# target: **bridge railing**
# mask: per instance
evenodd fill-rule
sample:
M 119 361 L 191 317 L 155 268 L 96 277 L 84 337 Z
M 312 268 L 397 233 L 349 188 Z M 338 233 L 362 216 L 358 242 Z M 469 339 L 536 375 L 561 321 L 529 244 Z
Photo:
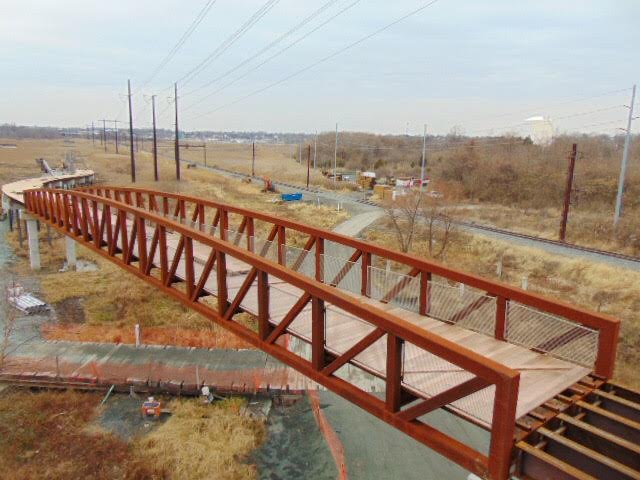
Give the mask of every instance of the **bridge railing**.
M 270 242 L 276 246 L 270 250 L 284 266 L 297 247 L 300 255 L 315 255 L 315 279 L 366 296 L 469 329 L 591 368 L 596 375 L 607 378 L 613 376 L 619 332 L 619 321 L 612 317 L 573 306 L 563 302 L 451 268 L 435 262 L 283 218 L 191 196 L 132 188 L 95 186 L 84 190 L 97 195 L 118 200 L 193 224 L 214 226 L 220 238 L 227 239 L 231 230 L 243 234 L 257 242 Z M 310 271 L 306 261 L 305 271 Z
M 150 210 L 134 205 L 120 194 L 108 199 L 103 189 L 100 196 L 84 191 L 39 189 L 25 192 L 25 205 L 28 212 L 152 285 L 312 379 L 478 475 L 502 480 L 509 477 L 519 383 L 519 373 L 337 289 L 286 266 L 287 252 L 282 249 L 271 259 L 262 256 L 250 239 L 254 235 L 245 236 L 246 245 L 241 246 L 212 235 L 203 222 L 177 221 L 171 218 L 168 207 L 159 213 L 152 199 Z M 425 416 L 437 408 L 456 404 L 470 412 L 489 408 L 488 425 L 490 442 L 487 452 L 482 452 L 431 426 Z M 345 370 L 346 366 L 377 376 L 385 386 L 383 398 L 364 389 Z M 232 278 L 226 275 L 230 265 L 248 265 L 234 296 L 230 296 Z M 434 382 L 425 376 L 425 365 L 436 365 L 452 372 L 447 381 Z M 252 328 L 236 321 L 234 315 L 246 305 L 255 312 L 258 327 Z M 310 347 L 309 354 L 289 348 L 279 340 L 285 334 L 303 339 Z M 228 238 L 227 210 L 219 209 L 219 225 L 222 238 Z M 279 237 L 279 245 L 283 246 L 282 225 L 276 225 L 265 241 L 272 242 Z M 274 296 L 280 285 L 286 285 L 291 301 Z M 321 237 L 317 237 L 313 255 L 316 260 L 323 254 Z M 178 198 L 178 217 L 184 219 L 186 204 Z M 195 204 L 193 218 L 201 218 L 202 204 Z M 283 302 L 287 304 L 287 312 L 276 314 Z M 316 261 L 314 277 L 323 274 Z M 341 276 L 333 270 L 328 278 Z M 256 218 L 247 215 L 247 225 Z M 345 327 L 342 331 L 329 325 Z

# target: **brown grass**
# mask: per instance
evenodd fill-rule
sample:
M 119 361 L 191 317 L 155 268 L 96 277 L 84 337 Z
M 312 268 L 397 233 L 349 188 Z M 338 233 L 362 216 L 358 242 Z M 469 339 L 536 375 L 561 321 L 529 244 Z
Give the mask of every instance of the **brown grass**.
M 167 472 L 162 467 L 140 459 L 132 447 L 113 435 L 87 429 L 94 416 L 96 407 L 100 401 L 101 395 L 71 392 L 32 393 L 27 391 L 14 391 L 0 396 L 0 478 L 7 480 L 64 480 L 74 478 L 89 478 L 97 480 L 126 479 L 157 479 L 168 478 Z
M 228 348 L 247 347 L 244 342 L 237 341 L 225 330 L 161 293 L 138 278 L 124 273 L 116 266 L 88 249 L 78 247 L 78 258 L 95 262 L 100 269 L 96 272 L 74 272 L 58 273 L 64 262 L 64 242 L 61 236 L 52 231 L 52 247 L 47 246 L 46 229 L 42 227 L 40 235 L 42 270 L 37 273 L 31 272 L 28 265 L 28 252 L 27 241 L 19 248 L 16 231 L 7 238 L 21 260 L 13 268 L 18 275 L 34 275 L 39 279 L 43 296 L 46 301 L 60 307 L 69 301 L 77 301 L 82 310 L 85 324 L 72 326 L 51 326 L 45 331 L 49 338 L 100 341 L 129 341 L 135 323 L 140 324 L 147 335 L 144 342 L 164 344 L 175 338 L 179 345 Z M 152 180 L 151 154 L 140 151 L 137 155 L 138 175 L 137 186 L 191 194 L 261 211 L 325 228 L 331 228 L 348 217 L 346 212 L 336 212 L 330 208 L 297 203 L 278 203 L 276 195 L 260 194 L 261 185 L 231 180 L 201 169 L 183 169 L 183 181 L 179 183 L 170 179 L 174 174 L 173 161 L 160 161 L 160 175 L 163 181 L 157 183 Z M 68 147 L 58 140 L 19 140 L 19 148 L 0 158 L 0 179 L 1 183 L 39 174 L 34 159 L 38 156 L 46 157 L 53 166 L 60 162 Z M 106 153 L 85 140 L 76 140 L 75 148 L 79 166 L 95 169 L 100 180 L 112 184 L 129 185 L 129 157 L 123 154 Z M 292 234 L 287 240 L 290 244 L 300 246 L 306 239 Z M 267 226 L 259 221 L 256 225 L 257 235 L 267 236 Z M 61 309 L 59 317 L 64 323 L 65 311 Z M 232 216 L 232 222 L 240 222 Z
M 243 463 L 243 459 L 260 444 L 266 433 L 264 424 L 246 417 L 242 413 L 245 401 L 241 399 L 230 399 L 211 405 L 204 405 L 192 400 L 173 400 L 169 405 L 172 415 L 168 421 L 141 439 L 136 448 L 153 464 L 171 472 L 171 478 L 175 480 L 195 480 L 215 478 L 223 480 L 250 479 L 258 478 L 254 466 Z
M 202 479 L 207 478 L 234 479 L 256 479 L 255 467 L 244 462 L 246 455 L 260 444 L 266 432 L 262 422 L 243 415 L 244 400 L 232 399 L 205 406 L 197 400 L 175 400 L 168 405 L 173 414 L 166 422 L 145 436 L 137 437 L 130 443 L 102 430 L 94 421 L 102 395 L 90 393 L 64 392 L 48 392 L 34 393 L 22 390 L 13 390 L 0 395 L 0 477 L 4 480 L 55 480 L 83 478 L 106 480 Z

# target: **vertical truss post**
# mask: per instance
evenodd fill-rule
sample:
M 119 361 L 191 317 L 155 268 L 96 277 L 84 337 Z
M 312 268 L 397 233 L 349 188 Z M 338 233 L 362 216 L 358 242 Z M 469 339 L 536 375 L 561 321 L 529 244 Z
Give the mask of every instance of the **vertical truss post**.
M 516 410 L 519 387 L 519 373 L 517 377 L 496 384 L 493 417 L 491 433 L 491 441 L 489 449 L 489 466 L 490 478 L 501 479 L 505 479 L 510 478 L 511 457 L 514 441 L 516 418 Z
M 258 333 L 261 340 L 265 341 L 271 332 L 271 327 L 269 321 L 269 291 L 268 274 L 260 270 L 257 275 L 257 286 L 258 290 L 257 294 L 258 300 Z
M 369 274 L 369 270 L 371 266 L 372 257 L 371 253 L 363 251 L 361 257 L 361 294 L 366 297 L 368 294 Z
M 145 221 L 143 217 L 136 217 L 137 227 L 137 243 L 138 251 L 139 267 L 142 272 L 146 271 L 148 261 L 152 261 L 154 259 L 147 259 L 147 246 L 146 225 Z
M 286 264 L 286 252 L 285 248 L 286 244 L 286 232 L 284 226 L 278 226 L 277 242 L 278 244 L 278 262 L 281 266 Z
M 317 371 L 321 371 L 325 366 L 325 344 L 326 340 L 325 336 L 326 328 L 325 330 L 326 317 L 325 302 L 321 299 L 313 296 L 312 301 L 312 366 Z
M 316 238 L 315 261 L 315 279 L 320 282 L 323 282 L 323 266 L 324 244 L 324 238 L 318 237 Z
M 160 260 L 161 280 L 163 285 L 167 285 L 168 271 L 169 268 L 168 265 L 167 238 L 166 237 L 166 227 L 162 225 L 159 225 L 159 252 Z
M 431 272 L 421 271 L 420 274 L 420 286 L 419 309 L 419 314 L 425 316 L 429 313 L 430 305 L 430 292 Z
M 246 217 L 247 248 L 250 252 L 254 252 L 254 242 L 255 228 L 254 219 L 251 217 Z
M 227 308 L 228 299 L 227 282 L 227 274 L 225 254 L 218 250 L 216 253 L 216 266 L 217 278 L 218 300 L 218 311 L 220 315 L 223 315 Z
M 402 370 L 402 356 L 404 340 L 391 333 L 387 333 L 387 352 L 386 375 L 386 405 L 388 410 L 395 413 L 399 411 L 401 406 L 401 392 Z
M 228 211 L 224 209 L 220 208 L 219 211 L 219 216 L 220 238 L 223 240 L 227 240 L 227 234 L 229 222 Z
M 189 237 L 184 237 L 185 255 L 185 273 L 186 291 L 189 298 L 192 298 L 194 292 L 195 286 L 194 262 L 193 249 L 193 239 Z
M 501 340 L 505 340 L 507 332 L 507 299 L 499 295 L 496 299 L 496 310 L 495 331 L 494 335 L 496 339 Z

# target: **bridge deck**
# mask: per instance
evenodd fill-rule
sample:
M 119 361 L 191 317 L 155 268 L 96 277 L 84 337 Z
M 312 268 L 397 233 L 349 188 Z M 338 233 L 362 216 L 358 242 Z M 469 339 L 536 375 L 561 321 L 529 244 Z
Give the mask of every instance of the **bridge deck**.
M 467 329 L 373 300 L 364 296 L 350 294 L 362 301 L 390 311 L 412 323 L 462 345 L 484 356 L 519 371 L 521 375 L 517 412 L 517 418 L 522 416 L 569 387 L 590 373 L 590 369 L 490 337 Z M 467 380 L 468 374 L 458 367 L 425 352 L 406 345 L 404 382 L 414 388 L 431 396 Z M 334 307 L 327 305 L 327 348 L 337 353 L 343 353 L 365 335 L 374 330 L 373 326 Z M 455 402 L 451 407 L 482 426 L 491 426 L 493 411 L 493 392 L 491 387 Z M 270 310 L 272 324 L 277 325 L 303 294 L 301 290 L 289 284 L 270 280 L 271 291 Z M 385 373 L 386 342 L 382 338 L 355 359 L 369 371 Z M 252 267 L 233 258 L 227 258 L 227 286 L 229 298 L 233 298 L 245 280 Z M 311 306 L 307 305 L 287 330 L 308 343 L 311 338 Z M 343 373 L 365 390 L 375 388 L 379 391 L 384 388 L 384 382 L 377 382 L 375 377 L 347 370 Z M 240 307 L 247 312 L 257 315 L 257 282 L 255 280 Z M 194 245 L 195 275 L 198 279 L 211 250 Z M 212 295 L 217 295 L 216 275 L 211 275 L 205 285 L 205 290 Z M 167 242 L 170 250 L 175 250 L 179 240 L 177 235 L 167 234 Z M 176 274 L 179 278 L 185 278 L 184 261 L 180 261 Z M 159 254 L 155 254 L 154 263 L 159 264 Z M 305 344 L 296 347 L 304 350 Z

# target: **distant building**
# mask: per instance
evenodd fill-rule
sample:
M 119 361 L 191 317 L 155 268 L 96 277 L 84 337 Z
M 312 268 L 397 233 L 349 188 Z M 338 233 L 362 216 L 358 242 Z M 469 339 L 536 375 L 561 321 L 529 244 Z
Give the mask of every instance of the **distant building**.
M 552 120 L 550 118 L 541 116 L 533 116 L 525 119 L 525 135 L 530 137 L 534 144 L 543 145 L 549 145 L 553 138 L 554 132 Z

